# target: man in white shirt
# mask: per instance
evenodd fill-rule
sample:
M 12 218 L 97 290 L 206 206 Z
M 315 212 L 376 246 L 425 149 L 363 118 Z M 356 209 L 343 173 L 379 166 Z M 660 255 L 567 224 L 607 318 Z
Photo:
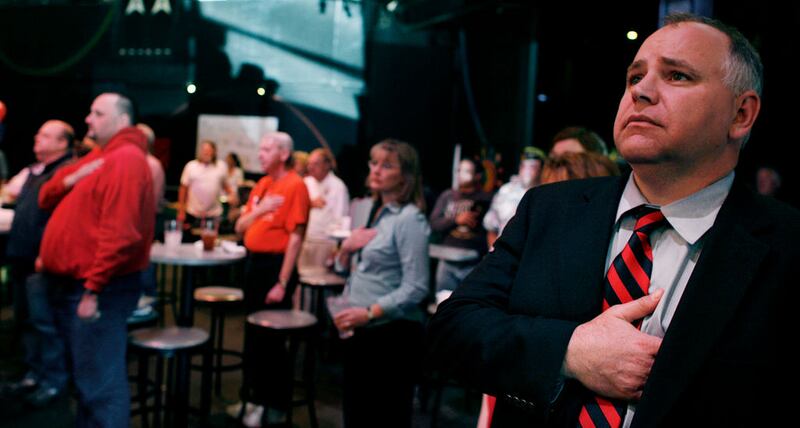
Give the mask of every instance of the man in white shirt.
M 223 192 L 228 195 L 229 200 L 232 205 L 236 205 L 239 200 L 227 183 L 227 167 L 223 161 L 218 159 L 216 155 L 217 151 L 215 142 L 205 140 L 201 142 L 197 158 L 186 165 L 182 173 L 179 191 L 179 204 L 177 218 L 185 224 L 191 224 L 195 226 L 199 226 L 198 222 L 206 218 L 219 218 L 223 212 L 223 208 L 219 199 Z
M 513 216 L 521 199 L 528 190 L 539 184 L 542 168 L 545 158 L 544 154 L 539 149 L 529 145 L 523 151 L 519 166 L 518 174 L 511 177 L 510 181 L 502 186 L 500 188 L 493 198 L 489 209 L 483 219 L 483 225 L 487 232 L 487 244 L 490 249 L 494 242 L 502 232 L 508 222 Z
M 310 217 L 306 238 L 323 239 L 327 238 L 326 230 L 330 225 L 335 224 L 348 215 L 349 203 L 349 192 L 343 181 L 333 173 L 335 159 L 330 151 L 323 148 L 319 148 L 312 151 L 308 159 L 308 175 L 303 179 L 308 190 L 311 203 Z
M 350 226 L 341 222 L 348 217 L 349 205 L 349 192 L 343 181 L 333 173 L 336 162 L 333 155 L 329 150 L 322 148 L 317 148 L 310 153 L 307 164 L 308 174 L 304 178 L 304 182 L 308 191 L 311 205 L 308 225 L 302 250 L 298 260 L 298 270 L 304 274 L 328 270 L 325 261 L 330 258 L 337 242 L 329 238 L 328 231 L 345 226 L 348 230 Z

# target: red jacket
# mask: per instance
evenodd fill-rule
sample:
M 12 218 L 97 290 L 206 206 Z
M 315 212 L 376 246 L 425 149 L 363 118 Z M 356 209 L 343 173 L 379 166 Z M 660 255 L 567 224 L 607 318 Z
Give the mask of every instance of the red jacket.
M 154 232 L 155 212 L 152 179 L 146 160 L 146 138 L 137 128 L 129 127 L 117 133 L 105 147 L 60 170 L 42 189 L 39 205 L 46 209 L 58 203 L 45 230 L 40 252 L 41 261 L 46 272 L 85 280 L 85 288 L 100 292 L 112 277 L 143 270 L 149 262 L 149 254 Z M 79 181 L 70 190 L 64 189 L 63 178 L 99 156 L 105 160 L 99 168 Z

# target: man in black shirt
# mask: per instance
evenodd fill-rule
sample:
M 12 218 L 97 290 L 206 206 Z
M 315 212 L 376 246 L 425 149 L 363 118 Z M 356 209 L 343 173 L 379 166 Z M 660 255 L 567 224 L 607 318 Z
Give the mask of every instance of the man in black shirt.
M 35 137 L 34 152 L 38 161 L 27 168 L 27 178 L 16 199 L 15 214 L 10 230 L 6 253 L 11 267 L 11 278 L 14 289 L 14 308 L 17 325 L 22 329 L 22 340 L 24 351 L 24 358 L 28 371 L 20 381 L 0 386 L 0 391 L 3 395 L 26 394 L 26 401 L 38 406 L 46 404 L 62 392 L 68 380 L 63 341 L 56 332 L 48 296 L 48 288 L 42 276 L 34 273 L 34 267 L 44 229 L 51 213 L 41 209 L 38 203 L 38 197 L 41 186 L 50 179 L 56 170 L 71 161 L 72 155 L 70 149 L 75 136 L 71 125 L 59 120 L 49 120 L 42 125 Z

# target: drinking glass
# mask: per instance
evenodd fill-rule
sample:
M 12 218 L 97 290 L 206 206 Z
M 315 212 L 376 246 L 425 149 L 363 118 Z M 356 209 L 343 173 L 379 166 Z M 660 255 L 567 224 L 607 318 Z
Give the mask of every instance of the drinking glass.
M 336 295 L 334 296 L 327 296 L 326 301 L 328 310 L 332 318 L 335 318 L 336 314 L 337 314 L 345 309 L 352 307 L 346 295 Z M 346 339 L 352 337 L 355 331 L 351 328 L 346 330 L 339 330 L 339 337 L 342 339 Z
M 202 228 L 201 237 L 203 244 L 203 251 L 213 251 L 218 235 L 218 228 L 219 224 L 216 218 L 207 218 L 202 221 Z
M 175 248 L 179 247 L 182 241 L 183 226 L 181 222 L 175 219 L 170 220 L 166 220 L 164 227 L 164 245 L 169 248 Z

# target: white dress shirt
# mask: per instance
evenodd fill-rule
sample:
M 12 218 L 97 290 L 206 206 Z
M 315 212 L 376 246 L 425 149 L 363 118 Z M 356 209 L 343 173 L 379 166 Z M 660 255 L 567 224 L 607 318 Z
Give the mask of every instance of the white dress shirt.
M 649 294 L 659 289 L 664 290 L 664 294 L 653 314 L 644 318 L 641 331 L 653 336 L 664 337 L 702 250 L 705 234 L 713 225 L 719 211 L 731 188 L 734 178 L 734 171 L 726 176 L 695 193 L 682 199 L 660 207 L 649 203 L 635 184 L 632 174 L 629 178 L 617 209 L 615 232 L 606 257 L 606 272 L 614 259 L 623 249 L 633 232 L 636 220 L 633 216 L 625 215 L 629 210 L 641 205 L 648 205 L 660 209 L 669 223 L 669 227 L 658 229 L 651 234 L 650 241 L 653 252 L 653 264 Z M 633 418 L 636 406 L 630 402 L 623 423 L 623 427 L 629 427 Z
M 321 197 L 325 202 L 325 206 L 318 208 L 311 208 L 309 212 L 309 219 L 305 237 L 317 240 L 327 240 L 327 228 L 338 223 L 341 218 L 348 215 L 349 207 L 349 193 L 345 184 L 333 172 L 329 172 L 322 181 L 318 181 L 310 175 L 303 178 L 309 194 L 309 199 L 312 201 Z

